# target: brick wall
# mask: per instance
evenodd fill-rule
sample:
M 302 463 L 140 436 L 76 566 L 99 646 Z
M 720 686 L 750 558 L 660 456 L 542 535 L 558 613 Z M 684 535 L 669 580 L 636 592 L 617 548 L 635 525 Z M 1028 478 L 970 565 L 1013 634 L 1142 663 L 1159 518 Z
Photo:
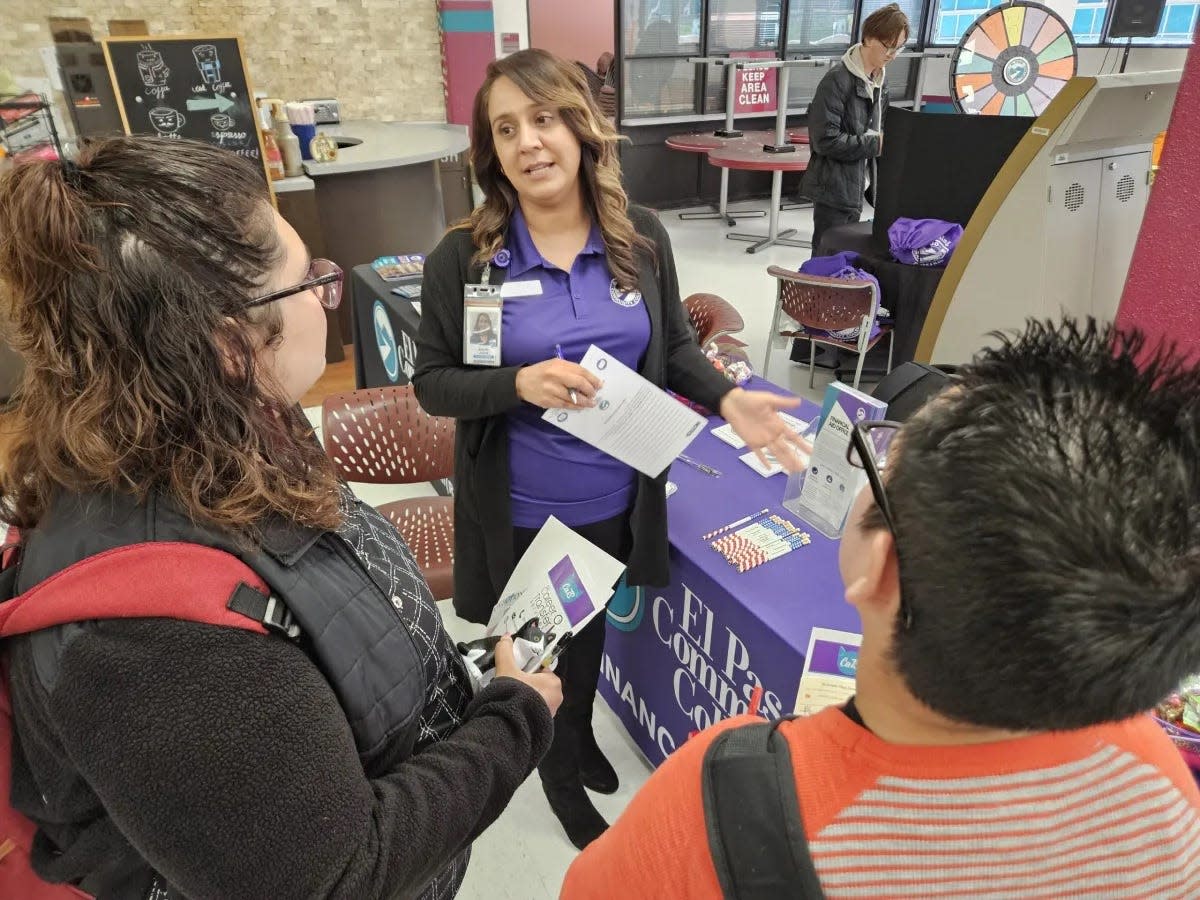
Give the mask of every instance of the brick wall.
M 18 78 L 44 78 L 44 69 L 37 50 L 50 44 L 49 17 L 82 17 L 90 19 L 96 39 L 105 38 L 109 19 L 144 19 L 154 34 L 182 33 L 237 34 L 242 38 L 248 71 L 255 91 L 287 99 L 336 96 L 342 103 L 343 117 L 407 121 L 444 121 L 444 104 L 436 0 L 288 0 L 191 0 L 84 0 L 75 4 L 48 3 L 44 0 L 0 0 L 0 66 Z

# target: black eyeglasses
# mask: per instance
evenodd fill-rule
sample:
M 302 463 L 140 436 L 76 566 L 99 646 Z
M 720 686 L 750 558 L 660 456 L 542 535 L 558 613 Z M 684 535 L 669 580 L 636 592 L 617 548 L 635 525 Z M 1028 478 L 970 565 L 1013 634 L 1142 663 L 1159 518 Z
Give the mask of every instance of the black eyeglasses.
M 888 448 L 902 423 L 884 420 L 857 423 L 851 433 L 851 439 L 847 447 L 847 461 L 853 466 L 865 471 L 875 501 L 895 543 L 898 560 L 900 555 L 896 524 L 884 485 L 883 472 L 886 468 Z M 912 610 L 901 584 L 900 595 L 900 615 L 904 630 L 911 628 L 913 617 Z
M 344 279 L 344 273 L 337 264 L 327 259 L 312 258 L 305 280 L 293 286 L 275 291 L 252 300 L 246 304 L 244 308 L 252 308 L 309 290 L 314 290 L 321 305 L 330 310 L 336 309 L 340 304 Z

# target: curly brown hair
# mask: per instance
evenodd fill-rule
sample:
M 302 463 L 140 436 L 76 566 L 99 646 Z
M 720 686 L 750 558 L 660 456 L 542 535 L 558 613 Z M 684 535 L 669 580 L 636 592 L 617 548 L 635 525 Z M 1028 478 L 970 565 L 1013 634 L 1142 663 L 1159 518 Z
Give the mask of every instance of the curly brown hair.
M 580 169 L 585 207 L 598 224 L 605 244 L 609 270 L 624 291 L 637 288 L 637 252 L 654 255 L 654 243 L 636 232 L 627 212 L 629 202 L 621 182 L 621 171 L 616 149 L 621 137 L 597 106 L 580 67 L 540 49 L 526 49 L 488 64 L 485 79 L 475 97 L 471 135 L 471 162 L 486 200 L 458 227 L 471 229 L 476 250 L 475 261 L 481 264 L 491 259 L 501 248 L 510 218 L 517 205 L 517 191 L 501 170 L 487 108 L 493 83 L 505 76 L 533 101 L 556 109 L 581 145 Z
M 20 164 L 0 179 L 0 283 L 14 345 L 27 364 L 15 401 L 16 433 L 0 477 L 0 515 L 17 526 L 36 526 L 57 492 L 118 491 L 143 499 L 162 493 L 197 521 L 253 542 L 264 519 L 275 513 L 306 526 L 335 527 L 339 521 L 337 478 L 303 414 L 258 361 L 259 349 L 279 339 L 281 320 L 274 306 L 245 310 L 283 254 L 260 170 L 229 152 L 195 142 L 143 137 L 117 137 L 83 144 L 76 163 L 34 162 Z

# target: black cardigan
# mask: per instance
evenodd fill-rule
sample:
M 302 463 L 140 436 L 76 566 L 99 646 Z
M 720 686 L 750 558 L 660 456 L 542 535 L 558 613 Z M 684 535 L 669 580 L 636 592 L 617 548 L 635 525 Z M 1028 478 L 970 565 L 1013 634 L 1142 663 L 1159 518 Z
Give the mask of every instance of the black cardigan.
M 475 249 L 469 229 L 458 229 L 449 232 L 425 261 L 416 370 L 412 379 L 419 402 L 429 414 L 457 418 L 455 488 L 454 610 L 464 619 L 485 623 L 515 565 L 510 502 L 507 414 L 521 403 L 515 387 L 516 367 L 485 368 L 462 364 L 463 285 L 480 281 L 482 267 L 471 262 Z M 693 337 L 683 309 L 669 236 L 654 213 L 631 205 L 629 215 L 635 229 L 655 243 L 656 259 L 640 254 L 638 285 L 651 321 L 650 342 L 638 372 L 657 386 L 668 388 L 715 411 L 733 385 L 713 369 Z M 669 578 L 665 488 L 665 473 L 654 479 L 639 475 L 631 517 L 632 547 L 627 574 L 629 584 L 664 586 Z M 503 283 L 505 270 L 492 266 L 491 284 Z

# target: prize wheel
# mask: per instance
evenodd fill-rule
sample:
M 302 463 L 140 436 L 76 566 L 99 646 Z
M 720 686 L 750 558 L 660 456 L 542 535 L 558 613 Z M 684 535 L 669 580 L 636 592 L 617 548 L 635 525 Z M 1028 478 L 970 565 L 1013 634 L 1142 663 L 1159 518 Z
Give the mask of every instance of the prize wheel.
M 950 71 L 951 89 L 956 107 L 963 113 L 988 115 L 1039 116 L 1077 71 L 1077 48 L 1067 23 L 1050 8 L 1034 2 L 1015 2 L 986 11 L 967 29 L 952 57 Z

